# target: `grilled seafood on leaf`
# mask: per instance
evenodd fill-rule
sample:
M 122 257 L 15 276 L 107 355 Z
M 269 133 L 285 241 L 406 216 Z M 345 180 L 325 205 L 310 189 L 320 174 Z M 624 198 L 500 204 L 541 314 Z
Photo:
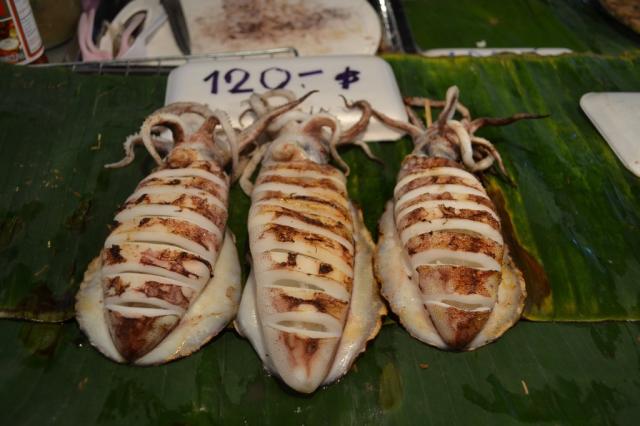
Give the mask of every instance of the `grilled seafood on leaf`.
M 387 205 L 379 225 L 380 235 L 375 258 L 376 275 L 381 282 L 381 291 L 404 326 L 415 338 L 443 349 L 472 350 L 497 339 L 520 318 L 526 295 L 525 284 L 522 274 L 514 264 L 504 243 L 499 216 L 483 185 L 473 173 L 487 169 L 496 162 L 504 173 L 501 157 L 490 142 L 473 134 L 478 128 L 486 124 L 502 125 L 524 118 L 540 118 L 524 114 L 505 119 L 470 119 L 467 109 L 458 102 L 458 90 L 455 86 L 448 89 L 446 101 L 430 103 L 444 108 L 437 121 L 426 128 L 409 107 L 408 112 L 414 124 L 395 121 L 374 110 L 374 115 L 388 125 L 407 131 L 414 139 L 415 149 L 403 162 L 399 172 L 393 198 Z M 406 103 L 421 105 L 426 100 L 409 98 Z M 456 110 L 462 114 L 462 120 L 453 120 Z
M 188 103 L 173 104 L 157 111 L 145 120 L 140 133 L 129 138 L 125 143 L 126 158 L 107 167 L 119 167 L 132 162 L 135 144 L 143 143 L 159 166 L 140 183 L 115 216 L 114 225 L 99 256 L 90 263 L 76 298 L 77 320 L 93 345 L 109 358 L 119 362 L 129 362 L 142 365 L 163 363 L 192 353 L 217 334 L 234 316 L 238 308 L 241 291 L 241 271 L 233 236 L 226 226 L 230 178 L 223 169 L 229 161 L 237 165 L 240 151 L 254 140 L 276 116 L 296 106 L 297 102 L 273 111 L 239 134 L 232 128 L 226 115 L 220 111 L 213 112 L 203 105 Z M 191 133 L 181 117 L 188 113 L 201 115 L 201 126 Z M 158 134 L 163 128 L 172 131 L 173 140 L 164 139 Z M 157 149 L 169 152 L 163 159 Z
M 249 214 L 248 224 L 252 269 L 244 290 L 238 315 L 235 325 L 240 334 L 249 339 L 268 370 L 278 376 L 290 387 L 300 392 L 311 393 L 321 385 L 331 383 L 346 373 L 356 358 L 380 329 L 382 315 L 386 314 L 372 270 L 373 242 L 363 223 L 361 214 L 348 198 L 345 174 L 328 163 L 337 146 L 345 143 L 365 127 L 371 114 L 365 112 L 361 120 L 341 138 L 340 123 L 329 114 L 308 115 L 297 110 L 278 118 L 269 128 L 273 140 L 256 150 L 240 182 L 250 193 L 252 202 Z M 294 97 L 288 92 L 279 91 L 262 95 L 253 95 L 250 102 L 253 112 L 258 116 L 269 111 L 269 96 Z M 261 160 L 261 168 L 254 186 L 247 180 Z

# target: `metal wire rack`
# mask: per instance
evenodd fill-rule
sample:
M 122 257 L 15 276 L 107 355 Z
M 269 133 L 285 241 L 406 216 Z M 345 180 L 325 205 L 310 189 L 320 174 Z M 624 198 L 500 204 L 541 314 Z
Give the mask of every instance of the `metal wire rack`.
M 229 52 L 187 56 L 175 56 L 121 60 L 98 62 L 66 62 L 31 65 L 38 68 L 48 68 L 61 67 L 70 69 L 75 72 L 101 75 L 105 74 L 134 75 L 166 74 L 176 67 L 192 62 L 216 60 L 256 58 L 299 57 L 297 49 L 290 47 Z
M 280 47 L 270 49 L 227 52 L 186 56 L 174 56 L 121 60 L 86 62 L 60 62 L 30 65 L 39 68 L 50 68 L 59 67 L 66 68 L 79 73 L 102 75 L 106 74 L 129 75 L 150 75 L 167 74 L 176 67 L 190 62 L 232 59 L 293 57 L 299 56 L 298 50 L 293 47 Z M 406 24 L 399 0 L 368 0 L 377 11 L 380 17 L 383 31 L 383 51 L 402 52 L 411 52 L 415 51 L 411 37 L 406 35 L 410 33 Z

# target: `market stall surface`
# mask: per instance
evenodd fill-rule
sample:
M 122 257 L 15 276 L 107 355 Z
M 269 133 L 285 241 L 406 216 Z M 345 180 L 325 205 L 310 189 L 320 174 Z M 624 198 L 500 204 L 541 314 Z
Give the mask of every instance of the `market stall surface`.
M 506 116 L 518 111 L 549 113 L 551 118 L 482 131 L 501 150 L 515 186 L 498 177 L 486 176 L 491 195 L 500 207 L 508 237 L 527 279 L 530 297 L 524 317 L 538 322 L 522 321 L 495 343 L 471 353 L 448 353 L 431 348 L 411 338 L 392 318 L 343 380 L 309 396 L 296 395 L 267 375 L 249 344 L 229 330 L 191 357 L 160 367 L 140 368 L 114 364 L 91 347 L 73 320 L 73 297 L 89 260 L 99 252 L 115 210 L 153 165 L 143 152 L 129 168 L 107 171 L 101 166 L 121 157 L 121 143 L 164 98 L 165 77 L 86 76 L 63 71 L 0 67 L 0 161 L 4 162 L 0 172 L 0 314 L 8 319 L 0 322 L 0 378 L 1 424 L 193 424 L 214 422 L 260 424 L 409 424 L 572 423 L 576 424 L 631 423 L 640 415 L 640 323 L 613 321 L 640 319 L 640 181 L 624 168 L 580 110 L 578 100 L 587 91 L 638 90 L 637 72 L 640 56 L 605 57 L 586 54 L 549 59 L 505 56 L 476 60 L 388 56 L 403 93 L 441 98 L 448 85 L 458 84 L 463 101 L 476 116 Z M 376 167 L 356 148 L 344 155 L 352 170 L 348 187 L 354 199 L 364 206 L 366 224 L 373 232 L 386 199 L 390 197 L 400 160 L 411 148 L 407 139 L 399 144 L 379 143 L 372 148 L 386 164 Z M 239 238 L 239 252 L 247 250 L 245 225 L 248 200 L 237 187 L 232 192 L 230 225 Z M 21 321 L 32 318 L 46 323 Z

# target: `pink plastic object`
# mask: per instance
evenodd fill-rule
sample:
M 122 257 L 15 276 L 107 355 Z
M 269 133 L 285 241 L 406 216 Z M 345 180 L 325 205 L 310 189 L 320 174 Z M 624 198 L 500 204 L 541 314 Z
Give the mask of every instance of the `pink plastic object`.
M 78 40 L 82 56 L 83 62 L 113 60 L 113 52 L 101 50 L 94 44 L 92 37 L 94 23 L 96 10 L 92 9 L 88 12 L 83 12 L 79 19 L 78 28 Z

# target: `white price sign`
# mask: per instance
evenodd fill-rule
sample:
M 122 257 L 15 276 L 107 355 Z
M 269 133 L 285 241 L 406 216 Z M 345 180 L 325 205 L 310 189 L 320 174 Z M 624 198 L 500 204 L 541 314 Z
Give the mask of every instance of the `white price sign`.
M 262 93 L 275 89 L 287 89 L 300 96 L 312 90 L 318 90 L 300 108 L 305 111 L 325 110 L 335 115 L 346 128 L 357 121 L 361 111 L 345 108 L 341 95 L 351 102 L 362 99 L 369 101 L 373 107 L 398 120 L 407 120 L 401 95 L 391 68 L 383 59 L 371 56 L 330 56 L 326 57 L 313 57 L 226 60 L 195 62 L 175 68 L 169 75 L 165 103 L 188 101 L 204 103 L 213 109 L 225 110 L 232 119 L 234 125 L 239 126 L 238 117 L 248 107 L 244 102 L 253 93 Z M 374 119 L 364 134 L 364 140 L 395 140 L 402 134 L 386 127 Z

